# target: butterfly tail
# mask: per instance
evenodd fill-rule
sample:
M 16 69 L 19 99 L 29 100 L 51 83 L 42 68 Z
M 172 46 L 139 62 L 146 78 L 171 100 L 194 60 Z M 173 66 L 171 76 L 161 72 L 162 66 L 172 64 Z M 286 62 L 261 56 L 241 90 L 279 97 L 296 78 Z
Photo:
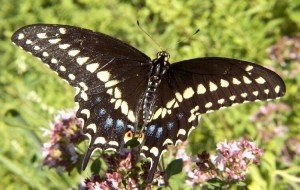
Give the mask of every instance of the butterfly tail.
M 145 181 L 147 183 L 152 183 L 153 181 L 154 176 L 157 168 L 157 166 L 159 162 L 159 158 L 155 157 L 153 158 L 151 158 L 150 163 L 151 164 L 149 170 L 149 172 Z
M 90 146 L 85 154 L 83 159 L 82 164 L 81 170 L 84 171 L 86 168 L 91 156 L 94 151 L 94 150 L 95 149 Z

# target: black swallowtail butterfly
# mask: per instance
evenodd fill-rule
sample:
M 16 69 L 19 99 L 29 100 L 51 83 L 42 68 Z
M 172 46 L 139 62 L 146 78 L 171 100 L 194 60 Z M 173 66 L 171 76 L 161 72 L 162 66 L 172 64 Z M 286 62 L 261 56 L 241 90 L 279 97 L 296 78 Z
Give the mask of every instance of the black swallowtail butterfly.
M 23 27 L 14 33 L 12 40 L 15 44 L 31 54 L 39 58 L 60 76 L 76 89 L 75 101 L 78 106 L 77 116 L 83 119 L 84 123 L 83 131 L 89 137 L 90 143 L 83 164 L 84 170 L 93 152 L 98 149 L 117 151 L 138 134 L 138 140 L 140 144 L 141 154 L 150 160 L 150 170 L 147 182 L 152 181 L 160 157 L 166 150 L 169 144 L 176 144 L 185 140 L 190 133 L 197 125 L 202 114 L 227 107 L 236 104 L 261 100 L 268 100 L 280 97 L 285 94 L 285 85 L 282 79 L 275 73 L 263 67 L 249 62 L 226 58 L 210 57 L 191 59 L 172 64 L 168 63 L 169 55 L 166 51 L 158 52 L 157 57 L 153 60 L 135 48 L 107 35 L 76 27 L 64 25 L 37 24 Z

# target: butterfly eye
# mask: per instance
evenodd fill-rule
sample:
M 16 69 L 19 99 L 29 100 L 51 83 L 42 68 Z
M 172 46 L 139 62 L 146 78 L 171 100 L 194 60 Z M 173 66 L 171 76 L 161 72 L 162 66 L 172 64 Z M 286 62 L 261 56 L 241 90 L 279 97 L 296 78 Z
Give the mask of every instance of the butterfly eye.
M 162 52 L 158 52 L 157 54 L 157 58 L 161 57 L 162 56 Z

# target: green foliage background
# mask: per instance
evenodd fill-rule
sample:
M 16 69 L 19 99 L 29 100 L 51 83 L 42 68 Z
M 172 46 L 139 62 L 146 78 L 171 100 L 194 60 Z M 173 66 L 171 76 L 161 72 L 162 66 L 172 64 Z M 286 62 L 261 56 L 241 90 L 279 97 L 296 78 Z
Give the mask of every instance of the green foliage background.
M 135 24 L 138 19 L 143 27 L 163 48 L 170 48 L 171 62 L 203 56 L 215 56 L 228 57 L 256 62 L 262 65 L 272 67 L 280 74 L 283 69 L 278 63 L 270 60 L 267 53 L 267 49 L 283 36 L 293 36 L 300 31 L 300 0 L 255 0 L 251 1 L 237 0 L 224 0 L 220 1 L 206 0 L 199 1 L 195 0 L 186 1 L 174 0 L 148 0 L 144 1 L 132 0 L 119 1 L 115 0 L 106 1 L 88 0 L 26 0 L 0 0 L 0 152 L 0 189 L 66 189 L 70 187 L 77 188 L 80 179 L 88 177 L 89 173 L 83 173 L 81 177 L 75 172 L 69 175 L 57 172 L 41 166 L 41 154 L 42 142 L 47 141 L 42 135 L 42 128 L 49 128 L 49 123 L 58 110 L 73 107 L 73 89 L 67 85 L 36 59 L 19 49 L 10 42 L 10 36 L 19 28 L 25 25 L 36 23 L 55 23 L 73 25 L 98 31 L 108 34 L 131 44 L 153 58 L 157 50 Z M 252 167 L 249 171 L 249 176 L 246 181 L 248 189 L 299 189 L 300 177 L 299 155 L 294 158 L 290 165 L 286 165 L 280 158 L 282 148 L 287 139 L 293 136 L 299 139 L 300 132 L 299 75 L 294 79 L 284 78 L 287 85 L 287 94 L 281 101 L 292 107 L 291 112 L 279 113 L 282 120 L 282 125 L 288 126 L 289 132 L 283 137 L 276 137 L 266 144 L 260 144 L 261 140 L 257 138 L 256 124 L 249 119 L 264 103 L 247 104 L 216 112 L 203 117 L 201 124 L 190 137 L 190 150 L 194 154 L 203 150 L 214 151 L 216 143 L 225 139 L 237 139 L 243 136 L 256 140 L 266 151 L 260 167 Z M 171 180 L 171 186 L 175 189 L 190 189 L 183 185 L 183 181 Z M 192 34 L 198 28 L 202 31 L 185 43 L 175 44 L 180 40 Z

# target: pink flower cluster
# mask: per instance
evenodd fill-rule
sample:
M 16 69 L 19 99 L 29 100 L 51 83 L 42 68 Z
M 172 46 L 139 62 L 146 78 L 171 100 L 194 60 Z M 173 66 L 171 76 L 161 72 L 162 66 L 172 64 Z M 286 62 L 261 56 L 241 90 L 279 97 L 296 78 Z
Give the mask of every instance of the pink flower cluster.
M 244 139 L 240 140 L 241 141 L 227 143 L 226 141 L 217 144 L 217 148 L 218 154 L 214 157 L 212 157 L 212 161 L 219 171 L 226 172 L 227 176 L 226 177 L 230 180 L 245 180 L 246 175 L 246 171 L 249 165 L 250 164 L 254 163 L 255 164 L 259 164 L 259 159 L 263 154 L 264 153 L 262 149 L 258 148 L 255 143 L 256 142 L 251 142 Z
M 66 171 L 71 172 L 77 165 L 79 154 L 76 149 L 76 145 L 84 140 L 84 136 L 81 129 L 82 127 L 82 122 L 76 116 L 74 110 L 66 111 L 60 111 L 56 117 L 55 115 L 54 123 L 50 125 L 51 129 L 45 131 L 44 135 L 50 136 L 50 142 L 44 143 L 43 148 L 43 164 L 50 167 L 54 167 L 60 171 Z
M 142 179 L 139 173 L 139 169 L 133 165 L 135 162 L 131 151 L 126 151 L 110 155 L 107 154 L 103 154 L 104 159 L 105 159 L 108 166 L 104 177 L 101 178 L 98 174 L 93 176 L 90 178 L 85 180 L 81 185 L 81 189 L 96 190 L 100 189 L 107 190 L 115 189 L 126 190 L 139 190 L 138 185 L 139 186 L 138 182 Z M 150 187 L 146 186 L 145 189 L 147 189 Z
M 245 180 L 247 168 L 252 164 L 259 164 L 259 159 L 263 154 L 263 150 L 257 147 L 254 142 L 252 142 L 242 139 L 238 141 L 226 142 L 221 142 L 217 144 L 217 155 L 211 156 L 205 151 L 198 155 L 198 159 L 196 163 L 198 167 L 193 170 L 188 172 L 188 178 L 186 182 L 191 185 L 202 184 L 206 184 L 210 180 L 216 178 L 223 182 L 224 184 L 228 184 L 236 181 L 236 182 Z

